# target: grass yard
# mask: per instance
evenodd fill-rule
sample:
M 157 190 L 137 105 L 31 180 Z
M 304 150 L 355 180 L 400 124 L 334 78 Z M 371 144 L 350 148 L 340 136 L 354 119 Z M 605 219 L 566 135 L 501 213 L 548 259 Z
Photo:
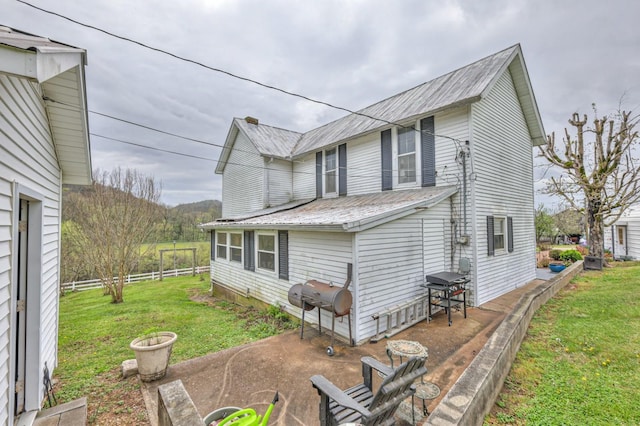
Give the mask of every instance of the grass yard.
M 270 336 L 295 326 L 275 308 L 260 312 L 253 308 L 240 307 L 208 297 L 209 279 L 206 275 L 204 281 L 197 277 L 166 278 L 163 282 L 152 281 L 126 286 L 124 292 L 124 303 L 115 305 L 110 302 L 110 297 L 102 295 L 102 290 L 92 290 L 68 294 L 60 298 L 59 364 L 55 371 L 55 377 L 58 381 L 54 391 L 60 402 L 66 402 L 85 395 L 89 398 L 89 423 L 102 425 L 117 424 L 148 424 L 136 377 L 120 380 L 119 371 L 121 361 L 135 357 L 128 344 L 151 327 L 178 333 L 178 338 L 173 349 L 171 364 Z
M 485 420 L 486 425 L 640 425 L 640 318 L 640 262 L 617 263 L 603 271 L 590 271 L 578 277 L 537 312 L 492 412 Z

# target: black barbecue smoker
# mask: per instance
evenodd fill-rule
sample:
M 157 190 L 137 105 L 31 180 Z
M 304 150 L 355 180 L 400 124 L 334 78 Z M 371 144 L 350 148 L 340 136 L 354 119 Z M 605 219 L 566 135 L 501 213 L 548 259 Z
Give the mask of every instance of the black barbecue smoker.
M 330 356 L 334 356 L 335 320 L 336 317 L 348 316 L 349 340 L 350 345 L 353 346 L 351 326 L 351 317 L 352 295 L 348 288 L 352 279 L 352 263 L 347 263 L 347 279 L 342 287 L 316 280 L 309 280 L 302 284 L 296 284 L 291 287 L 288 293 L 288 301 L 293 305 L 302 308 L 302 321 L 300 338 L 303 339 L 304 329 L 304 321 L 305 311 L 309 311 L 318 308 L 318 327 L 319 333 L 322 333 L 321 319 L 321 310 L 332 312 L 331 343 L 327 348 L 326 353 Z

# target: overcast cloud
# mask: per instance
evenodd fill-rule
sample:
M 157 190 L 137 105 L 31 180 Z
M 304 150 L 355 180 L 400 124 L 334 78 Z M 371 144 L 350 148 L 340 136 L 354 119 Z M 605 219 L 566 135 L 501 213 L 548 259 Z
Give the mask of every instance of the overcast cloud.
M 591 102 L 597 103 L 599 113 L 610 113 L 619 107 L 640 112 L 640 1 L 554 0 L 426 0 L 404 1 L 372 0 L 292 1 L 236 0 L 126 1 L 122 0 L 60 1 L 29 0 L 32 4 L 82 22 L 214 67 L 355 111 L 520 42 L 546 132 L 562 133 L 572 112 L 591 113 Z M 88 50 L 87 85 L 88 109 L 222 146 L 233 117 L 253 116 L 270 125 L 305 133 L 346 113 L 271 90 L 164 55 L 37 10 L 13 0 L 0 0 L 0 24 Z M 213 173 L 220 148 L 163 135 L 94 114 L 89 114 L 91 133 L 209 159 L 187 158 L 91 136 L 93 168 L 111 169 L 118 166 L 135 168 L 163 182 L 163 202 L 170 205 L 209 199 L 221 199 L 221 177 Z M 542 186 L 545 168 L 536 168 L 536 190 Z M 553 207 L 554 201 L 537 194 L 537 201 Z

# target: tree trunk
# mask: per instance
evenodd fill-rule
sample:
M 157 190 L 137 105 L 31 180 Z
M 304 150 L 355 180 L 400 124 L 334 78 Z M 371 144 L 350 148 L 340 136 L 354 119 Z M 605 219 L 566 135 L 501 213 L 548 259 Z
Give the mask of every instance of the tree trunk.
M 122 303 L 123 301 L 123 290 L 125 278 L 124 276 L 119 276 L 118 278 L 118 282 L 112 284 L 112 290 L 111 294 L 112 298 L 112 303 L 116 304 L 118 303 Z
M 588 228 L 588 235 L 589 255 L 600 258 L 604 258 L 604 227 L 601 213 L 600 212 L 600 202 L 597 200 L 589 200 L 587 210 Z

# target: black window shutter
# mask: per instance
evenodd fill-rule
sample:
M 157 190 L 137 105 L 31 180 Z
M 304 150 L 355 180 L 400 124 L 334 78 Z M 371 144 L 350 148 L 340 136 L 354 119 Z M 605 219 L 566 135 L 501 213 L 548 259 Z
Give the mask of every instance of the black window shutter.
M 288 250 L 288 231 L 284 230 L 285 231 L 278 231 L 278 239 L 279 261 L 278 270 L 280 279 L 288 280 L 289 278 Z
M 514 251 L 513 238 L 513 222 L 512 217 L 507 217 L 507 223 L 508 243 L 508 252 L 512 252 Z
M 393 173 L 392 144 L 391 129 L 389 129 L 381 132 L 381 154 L 382 162 L 381 166 L 382 172 L 382 191 L 389 190 L 393 189 L 393 180 L 392 171 Z
M 435 146 L 435 134 L 434 117 L 432 116 L 420 120 L 421 134 L 421 148 L 422 170 L 422 185 L 423 187 L 436 185 L 436 181 Z
M 255 249 L 254 242 L 254 231 L 244 231 L 244 270 L 255 271 L 255 260 L 254 247 Z
M 487 216 L 487 240 L 488 252 L 487 254 L 492 257 L 495 253 L 494 244 L 494 217 L 492 216 Z
M 210 235 L 211 240 L 210 243 L 210 258 L 212 261 L 215 260 L 216 245 L 215 240 L 215 230 L 211 230 Z
M 316 197 L 318 198 L 322 198 L 322 164 L 323 154 L 321 151 L 316 153 Z
M 347 155 L 346 144 L 342 144 L 338 146 L 338 163 L 339 167 L 338 174 L 338 181 L 339 187 L 338 192 L 339 196 L 347 196 Z

